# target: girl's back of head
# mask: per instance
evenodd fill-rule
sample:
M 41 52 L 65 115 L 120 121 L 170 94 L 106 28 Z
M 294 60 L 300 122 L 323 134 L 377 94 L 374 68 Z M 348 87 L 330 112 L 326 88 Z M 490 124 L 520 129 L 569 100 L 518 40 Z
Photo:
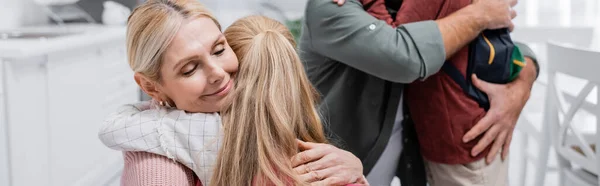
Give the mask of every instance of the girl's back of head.
M 316 101 L 319 95 L 309 82 L 295 48 L 295 44 L 292 35 L 284 25 L 272 19 L 262 16 L 249 16 L 241 19 L 232 24 L 224 33 L 231 47 L 237 55 L 240 62 L 239 70 L 237 74 L 235 88 L 228 100 L 224 105 L 222 113 L 225 132 L 224 139 L 216 166 L 211 185 L 263 185 L 267 184 L 284 185 L 301 185 L 305 184 L 298 180 L 293 171 L 290 158 L 298 152 L 297 138 L 306 141 L 322 143 L 326 142 L 319 116 L 316 110 Z

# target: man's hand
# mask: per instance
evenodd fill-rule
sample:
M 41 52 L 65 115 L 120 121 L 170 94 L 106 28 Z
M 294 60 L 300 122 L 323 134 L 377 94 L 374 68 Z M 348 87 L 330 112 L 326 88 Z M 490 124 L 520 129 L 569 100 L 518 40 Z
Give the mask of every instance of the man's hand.
M 513 132 L 518 118 L 530 95 L 531 88 L 536 76 L 532 59 L 526 57 L 527 65 L 521 72 L 518 78 L 512 82 L 507 84 L 494 84 L 483 81 L 473 75 L 472 80 L 475 86 L 487 94 L 490 101 L 490 108 L 484 117 L 469 131 L 463 137 L 463 142 L 468 142 L 483 134 L 484 135 L 472 150 L 471 155 L 476 156 L 493 142 L 493 145 L 486 159 L 487 164 L 493 161 L 500 149 L 502 149 L 502 159 L 505 160 L 508 154 Z
M 292 158 L 292 165 L 298 174 L 300 179 L 312 185 L 338 185 L 355 184 L 355 183 L 368 185 L 362 174 L 363 169 L 361 161 L 351 153 L 340 149 L 328 144 L 324 144 L 305 142 L 298 140 L 298 144 L 301 150 L 304 150 L 293 157 Z
M 513 25 L 511 21 L 512 18 L 516 17 L 516 12 L 511 7 L 517 4 L 517 0 L 473 0 L 473 3 L 457 11 L 446 17 L 436 20 L 437 23 L 444 42 L 444 46 L 447 59 L 451 58 L 457 51 L 461 49 L 478 36 L 484 30 L 489 29 L 508 28 L 512 30 Z
M 511 31 L 514 26 L 511 20 L 516 16 L 516 12 L 512 8 L 517 4 L 517 0 L 473 0 L 472 6 L 475 7 L 476 11 L 479 11 L 479 13 L 485 22 L 484 24 L 484 29 L 492 29 L 509 28 Z

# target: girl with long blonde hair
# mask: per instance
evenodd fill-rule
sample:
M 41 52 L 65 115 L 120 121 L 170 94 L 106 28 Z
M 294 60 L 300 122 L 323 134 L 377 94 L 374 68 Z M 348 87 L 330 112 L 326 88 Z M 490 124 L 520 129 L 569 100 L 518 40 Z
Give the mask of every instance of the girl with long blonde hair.
M 348 152 L 326 144 L 321 122 L 315 109 L 316 93 L 307 80 L 289 32 L 280 23 L 263 17 L 248 17 L 237 22 L 223 35 L 218 21 L 197 0 L 149 0 L 134 10 L 128 21 L 127 44 L 130 66 L 135 73 L 134 78 L 142 90 L 150 96 L 152 100 L 124 106 L 107 118 L 99 134 L 101 141 L 110 148 L 122 151 L 141 151 L 161 155 L 157 157 L 144 153 L 125 153 L 125 167 L 122 185 L 189 185 L 176 180 L 189 178 L 188 171 L 192 170 L 197 185 L 262 185 L 267 183 L 278 185 L 342 185 L 363 180 L 361 161 Z M 156 159 L 170 158 L 181 164 L 175 164 Z M 301 140 L 309 142 L 296 142 L 296 138 Z
M 296 139 L 309 142 L 326 143 L 322 124 L 316 109 L 318 94 L 307 79 L 304 69 L 295 49 L 295 43 L 289 30 L 281 23 L 263 16 L 249 16 L 241 19 L 233 23 L 224 33 L 235 53 L 242 54 L 238 58 L 240 65 L 234 90 L 229 95 L 231 99 L 224 104 L 224 109 L 222 113 L 225 135 L 213 176 L 213 185 L 252 185 L 253 178 L 258 178 L 253 183 L 257 185 L 264 185 L 270 183 L 277 185 L 302 185 L 306 184 L 298 179 L 292 168 L 291 157 L 299 152 Z

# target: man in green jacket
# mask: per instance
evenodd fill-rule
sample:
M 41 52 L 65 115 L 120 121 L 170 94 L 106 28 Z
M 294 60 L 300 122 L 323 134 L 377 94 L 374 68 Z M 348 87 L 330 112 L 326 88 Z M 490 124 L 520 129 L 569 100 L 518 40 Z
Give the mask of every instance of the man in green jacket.
M 516 4 L 516 0 L 510 2 L 503 0 L 474 0 L 472 4 L 443 19 L 410 23 L 394 28 L 366 13 L 358 0 L 348 0 L 345 5 L 339 6 L 328 0 L 308 0 L 302 34 L 299 44 L 299 51 L 310 79 L 323 96 L 320 107 L 327 131 L 333 143 L 353 153 L 362 160 L 365 174 L 371 185 L 388 185 L 394 176 L 398 176 L 403 185 L 426 185 L 425 172 L 414 130 L 408 114 L 403 108 L 402 99 L 403 84 L 418 80 L 422 80 L 438 72 L 446 60 L 476 37 L 482 30 L 512 27 L 511 19 L 517 14 L 510 8 Z M 529 65 L 522 71 L 517 80 L 505 85 L 496 85 L 477 80 L 476 85 L 490 97 L 491 107 L 488 113 L 464 138 L 469 140 L 481 134 L 485 136 L 478 146 L 488 146 L 492 141 L 499 140 L 503 142 L 501 147 L 506 155 L 514 127 L 519 115 L 529 96 L 530 90 L 538 72 L 534 55 L 526 45 L 519 45 L 528 61 L 536 65 Z M 390 4 L 401 4 L 401 0 L 388 0 Z M 511 134 L 507 136 L 497 135 L 503 132 Z M 388 7 L 392 12 L 395 8 Z

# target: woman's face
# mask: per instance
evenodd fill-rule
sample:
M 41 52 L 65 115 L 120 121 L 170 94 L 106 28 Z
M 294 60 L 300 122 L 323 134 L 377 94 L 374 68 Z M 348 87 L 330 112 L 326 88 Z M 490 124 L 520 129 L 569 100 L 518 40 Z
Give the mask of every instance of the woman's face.
M 216 112 L 220 110 L 221 103 L 225 97 L 233 88 L 233 82 L 232 75 L 236 73 L 238 69 L 238 61 L 236 56 L 228 44 L 224 36 L 217 26 L 210 18 L 202 17 L 182 23 L 183 24 L 164 54 L 163 63 L 160 71 L 162 80 L 158 88 L 163 95 L 174 103 L 177 108 L 189 112 Z

